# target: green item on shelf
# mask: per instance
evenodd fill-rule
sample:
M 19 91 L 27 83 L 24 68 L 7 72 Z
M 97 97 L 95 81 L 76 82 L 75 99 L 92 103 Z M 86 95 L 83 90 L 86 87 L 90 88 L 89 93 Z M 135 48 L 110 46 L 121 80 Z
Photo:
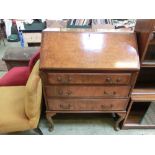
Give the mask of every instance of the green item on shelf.
M 40 22 L 33 22 L 32 24 L 28 24 L 24 23 L 24 26 L 25 30 L 30 31 L 41 31 L 45 29 L 46 28 L 45 21 L 44 23 Z
M 7 38 L 8 42 L 18 42 L 19 40 L 19 38 L 17 34 L 12 34 Z

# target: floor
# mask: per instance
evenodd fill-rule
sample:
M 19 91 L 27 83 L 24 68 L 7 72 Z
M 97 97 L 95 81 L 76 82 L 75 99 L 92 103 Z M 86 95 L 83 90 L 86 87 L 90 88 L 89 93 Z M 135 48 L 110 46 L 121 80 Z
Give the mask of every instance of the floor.
M 49 132 L 48 129 L 48 125 L 46 120 L 44 117 L 44 113 L 40 121 L 39 126 L 44 135 L 154 135 L 155 133 L 155 129 L 135 129 L 125 130 L 115 131 L 113 127 L 114 125 L 114 119 L 110 116 L 112 115 L 98 114 L 69 114 L 59 115 L 59 114 L 54 117 L 54 121 L 55 127 L 53 131 L 54 132 Z M 19 41 L 18 43 L 9 43 L 5 40 L 6 46 L 4 46 L 2 42 L 0 45 L 0 60 L 7 48 L 16 47 L 20 47 Z M 31 130 L 29 131 L 12 133 L 10 134 L 27 135 L 32 135 L 39 134 Z M 5 67 L 6 67 L 3 61 L 1 59 L 0 68 L 0 76 L 2 76 L 6 73 Z

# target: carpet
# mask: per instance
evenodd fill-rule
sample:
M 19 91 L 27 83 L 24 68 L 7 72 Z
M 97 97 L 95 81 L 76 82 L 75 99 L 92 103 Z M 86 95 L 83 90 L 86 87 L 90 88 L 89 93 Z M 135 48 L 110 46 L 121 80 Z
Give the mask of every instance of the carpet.
M 45 118 L 42 118 L 40 122 L 39 126 L 44 135 L 155 135 L 155 129 L 133 129 L 125 130 L 115 131 L 113 127 L 115 122 L 114 123 L 114 119 L 112 117 L 100 116 L 95 116 L 91 115 L 91 117 L 84 116 L 78 117 L 74 117 L 74 115 L 71 115 L 71 117 L 68 117 L 64 116 L 64 118 L 55 118 L 53 119 L 54 123 L 54 130 L 51 132 L 48 131 L 48 124 Z

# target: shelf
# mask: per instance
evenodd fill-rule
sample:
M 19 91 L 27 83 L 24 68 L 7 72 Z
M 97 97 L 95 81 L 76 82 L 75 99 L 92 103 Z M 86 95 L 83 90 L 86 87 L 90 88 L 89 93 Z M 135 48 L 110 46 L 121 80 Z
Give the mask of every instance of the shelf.
M 147 112 L 151 104 L 151 102 L 149 101 L 134 101 L 132 104 L 130 111 L 125 122 L 124 126 L 142 126 L 146 125 L 146 124 L 148 116 L 147 117 Z M 147 124 L 147 125 L 151 125 L 149 124 Z
M 137 34 L 137 39 L 139 50 L 140 58 L 141 60 L 140 69 L 135 86 L 135 87 L 132 92 L 131 97 L 131 101 L 129 106 L 127 115 L 124 122 L 123 127 L 125 129 L 139 129 L 143 128 L 144 129 L 151 128 L 155 128 L 155 102 L 154 104 L 155 98 L 155 32 L 153 32 L 153 27 L 155 24 L 155 20 L 137 20 L 135 31 Z
M 155 128 L 155 126 L 152 120 L 154 120 L 154 103 L 151 102 L 154 101 L 155 101 L 155 87 L 153 88 L 148 88 L 144 87 L 146 88 L 137 88 L 133 90 L 131 96 L 131 100 L 133 101 L 131 107 L 130 111 L 124 124 L 123 127 L 128 129 L 129 128 Z M 151 121 L 151 125 L 150 123 Z
M 144 60 L 141 65 L 141 67 L 155 67 L 155 60 L 150 61 L 152 60 Z
M 67 28 L 78 28 L 87 29 L 91 29 L 91 26 L 89 25 L 85 25 L 81 26 L 77 25 L 69 25 L 68 23 Z
M 155 101 L 155 87 L 154 89 L 152 88 L 136 88 L 138 89 L 134 89 L 132 93 L 131 98 L 133 101 Z
M 132 95 L 143 94 L 154 94 L 155 96 L 155 88 L 144 88 L 143 87 L 134 89 L 133 88 Z
M 134 102 L 132 105 L 131 110 L 123 126 L 123 128 L 129 129 L 130 128 L 155 128 L 155 123 L 154 119 L 155 121 L 154 108 L 154 103 L 150 102 L 145 102 L 146 101 L 142 102 Z
M 146 53 L 143 60 L 142 61 L 142 66 L 147 67 L 151 67 L 149 66 L 153 67 L 151 66 L 155 67 L 155 38 L 153 38 L 149 43 L 148 47 L 147 48 Z
M 134 111 L 130 112 L 130 116 L 129 114 L 127 121 L 126 119 L 126 124 L 139 124 L 143 116 L 145 111 L 138 112 Z

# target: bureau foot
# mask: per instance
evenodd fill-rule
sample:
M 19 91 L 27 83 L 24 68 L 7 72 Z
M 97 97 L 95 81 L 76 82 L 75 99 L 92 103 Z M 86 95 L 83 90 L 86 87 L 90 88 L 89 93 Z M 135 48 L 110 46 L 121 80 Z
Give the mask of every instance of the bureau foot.
M 49 130 L 48 128 L 49 132 L 52 132 L 54 129 L 54 125 L 52 117 L 53 115 L 54 117 L 55 113 L 46 113 L 46 118 L 48 122 Z
M 117 114 L 119 117 L 117 121 L 116 122 L 114 129 L 117 131 L 121 130 L 120 129 L 120 123 L 124 120 L 126 113 L 117 113 Z
M 117 118 L 116 113 L 112 113 L 112 118 L 115 120 L 113 121 L 117 121 Z

